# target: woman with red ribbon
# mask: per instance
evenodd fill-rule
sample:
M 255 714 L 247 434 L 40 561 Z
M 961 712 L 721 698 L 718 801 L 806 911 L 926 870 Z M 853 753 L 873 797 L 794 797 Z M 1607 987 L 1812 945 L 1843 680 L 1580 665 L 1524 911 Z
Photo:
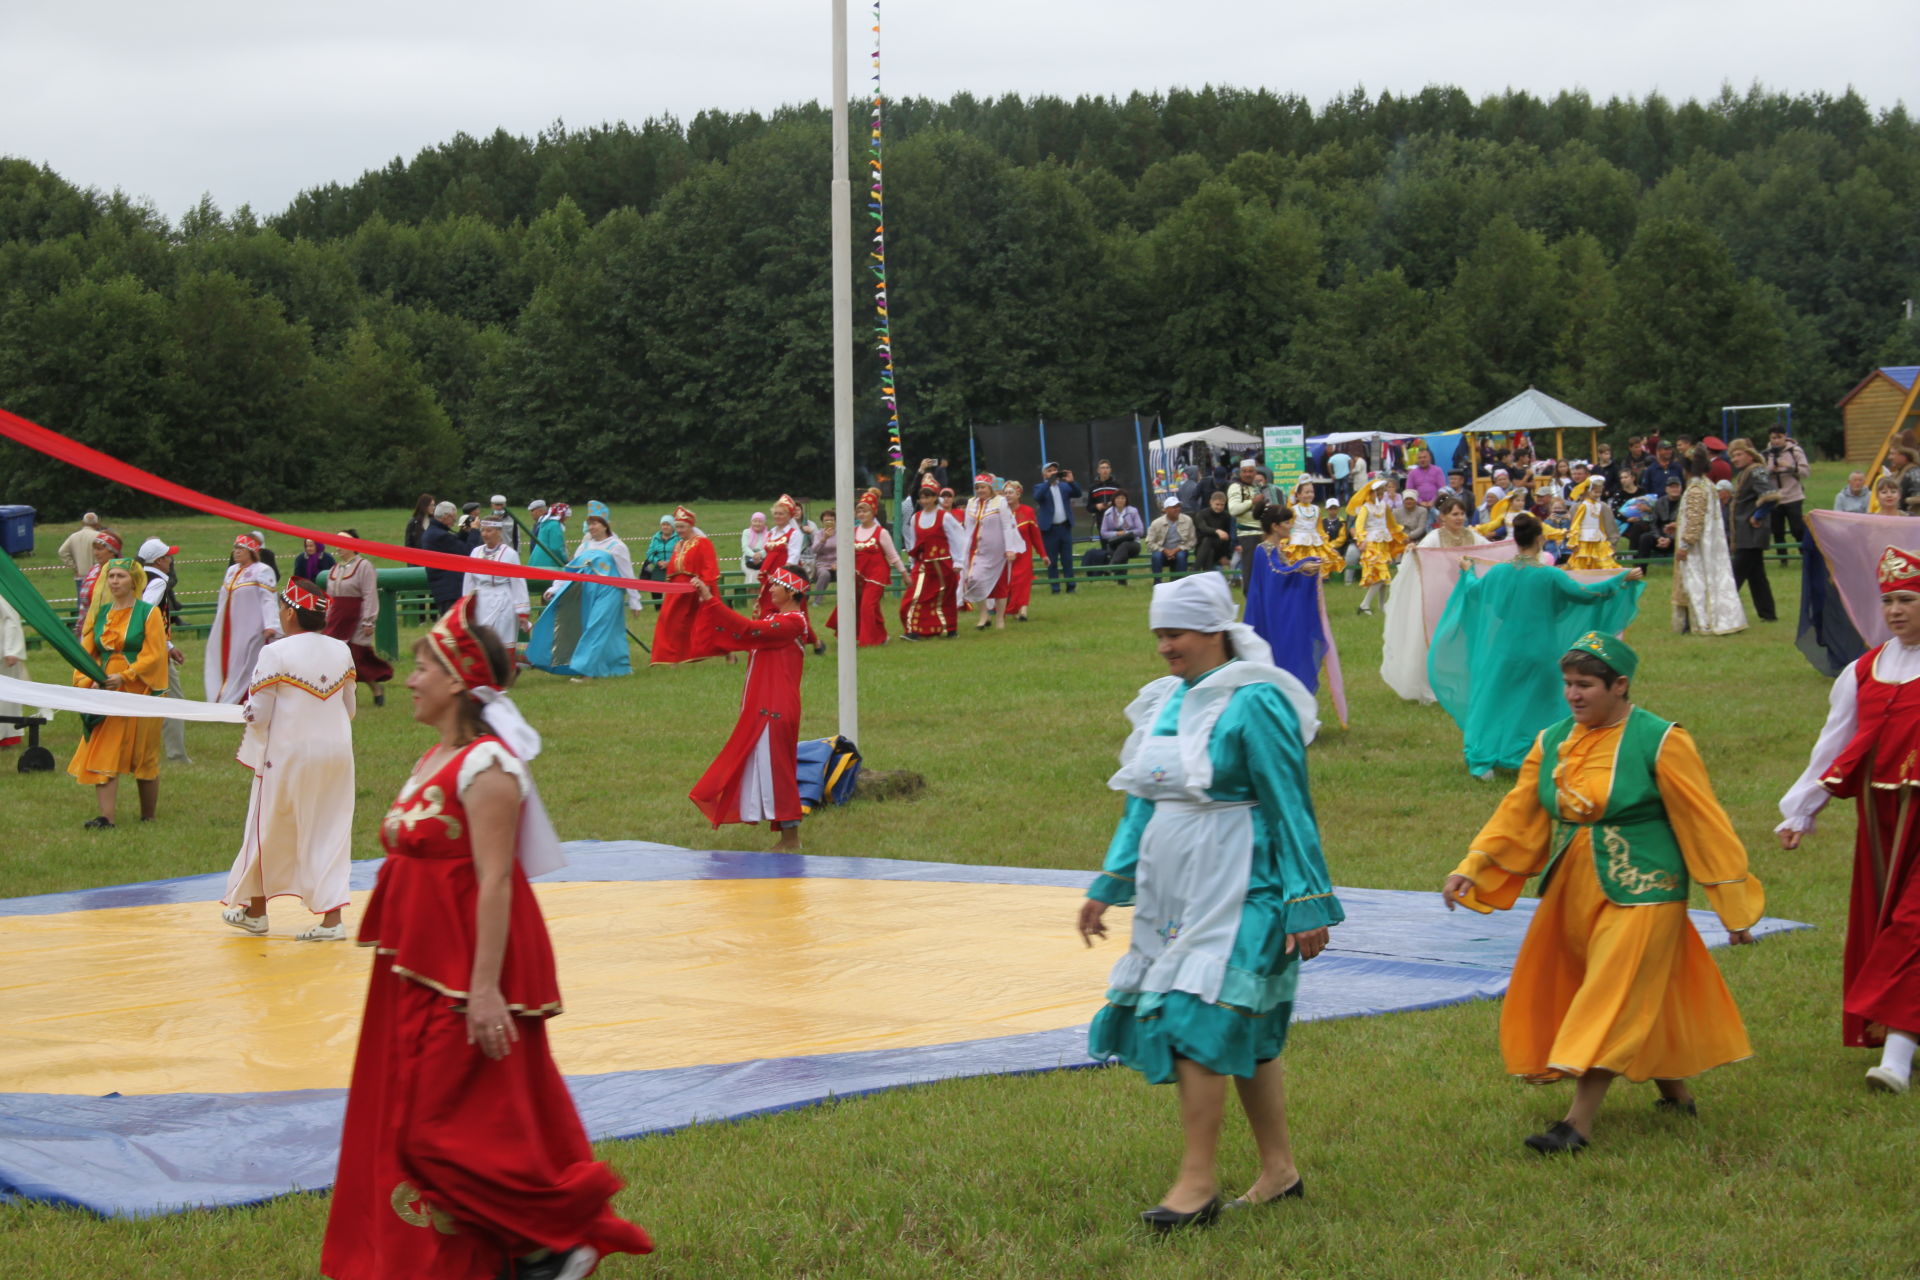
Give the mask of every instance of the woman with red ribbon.
M 662 594 L 656 622 L 650 664 L 667 665 L 698 661 L 718 654 L 700 625 L 698 600 L 692 592 Z M 708 537 L 698 528 L 694 511 L 681 505 L 672 514 L 677 541 L 666 565 L 666 581 L 686 584 L 705 583 L 710 589 L 717 587 L 719 576 L 717 553 Z
M 464 597 L 415 646 L 416 667 L 407 680 L 415 717 L 440 739 L 418 762 L 381 826 L 386 858 L 360 928 L 359 944 L 376 948 L 320 1267 L 331 1280 L 493 1280 L 579 1280 L 608 1252 L 651 1252 L 648 1234 L 614 1214 L 610 1201 L 623 1184 L 594 1154 L 548 1047 L 547 1020 L 562 1010 L 550 939 L 527 877 L 565 864 L 525 763 L 540 743 L 504 693 L 513 671 L 504 646 L 475 620 L 472 597 Z
M 798 852 L 801 809 L 796 777 L 801 685 L 806 650 L 815 640 L 806 612 L 807 580 L 793 569 L 783 567 L 762 576 L 770 591 L 769 606 L 749 621 L 717 599 L 706 582 L 696 583 L 701 622 L 720 650 L 750 653 L 738 720 L 724 748 L 688 794 L 716 829 L 725 822 L 753 825 L 766 820 L 779 834 L 775 852 Z
M 1865 1073 L 1869 1087 L 1902 1094 L 1910 1088 L 1913 1058 L 1920 1041 L 1920 836 L 1920 553 L 1887 547 L 1876 564 L 1884 619 L 1892 638 L 1856 660 L 1834 681 L 1828 716 L 1804 772 L 1779 803 L 1784 820 L 1776 827 L 1783 848 L 1795 850 L 1814 829 L 1816 816 L 1832 795 L 1854 799 L 1857 815 L 1853 878 L 1844 958 L 1843 1039 L 1848 1046 L 1882 1048 L 1882 1061 Z

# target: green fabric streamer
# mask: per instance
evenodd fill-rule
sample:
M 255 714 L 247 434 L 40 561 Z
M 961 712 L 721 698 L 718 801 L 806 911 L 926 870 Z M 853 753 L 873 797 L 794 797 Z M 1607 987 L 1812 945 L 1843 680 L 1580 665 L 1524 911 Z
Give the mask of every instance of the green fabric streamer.
M 106 687 L 107 673 L 26 577 L 8 553 L 0 550 L 0 593 L 20 616 L 26 626 L 32 629 L 76 670 L 89 677 L 101 688 Z M 88 736 L 101 717 L 82 715 L 83 734 Z

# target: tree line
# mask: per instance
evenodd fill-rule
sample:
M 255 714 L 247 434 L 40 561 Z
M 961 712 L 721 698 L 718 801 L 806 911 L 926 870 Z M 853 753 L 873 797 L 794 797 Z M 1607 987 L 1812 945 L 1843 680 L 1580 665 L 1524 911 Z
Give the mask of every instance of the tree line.
M 1787 96 L 1758 88 L 1700 103 L 1505 94 L 1474 101 L 1457 89 L 1347 97 L 1316 109 L 1295 96 L 1227 89 L 1109 98 L 957 98 L 889 103 L 886 153 L 889 302 L 907 453 L 963 453 L 969 422 L 1159 414 L 1170 429 L 1301 421 L 1316 429 L 1446 429 L 1535 384 L 1629 432 L 1710 429 L 1720 404 L 1791 400 L 1800 432 L 1816 449 L 1838 444 L 1837 398 L 1872 365 L 1920 361 L 1920 330 L 1901 310 L 1920 287 L 1920 133 L 1900 105 L 1875 112 L 1856 96 Z M 653 500 L 825 489 L 831 483 L 829 115 L 817 105 L 782 110 L 451 140 L 359 178 L 305 191 L 277 216 L 202 203 L 174 224 L 125 194 L 81 190 L 31 160 L 0 159 L 0 405 L 188 485 L 259 507 L 330 507 L 402 502 L 421 489 Z M 138 505 L 64 465 L 0 445 L 0 498 L 64 515 L 89 504 Z M 885 456 L 876 365 L 863 349 L 858 410 L 863 461 Z M 869 296 L 865 194 L 856 195 L 856 298 Z

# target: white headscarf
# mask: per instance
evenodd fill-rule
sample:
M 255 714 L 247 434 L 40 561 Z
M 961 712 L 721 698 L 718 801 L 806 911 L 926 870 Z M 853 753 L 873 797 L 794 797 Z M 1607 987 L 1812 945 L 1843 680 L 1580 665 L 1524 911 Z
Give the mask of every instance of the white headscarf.
M 1294 675 L 1274 665 L 1269 644 L 1241 620 L 1224 577 L 1210 570 L 1154 587 L 1150 605 L 1150 627 L 1228 634 L 1237 662 L 1190 689 L 1182 703 L 1178 728 L 1187 786 L 1196 799 L 1204 799 L 1213 777 L 1209 745 L 1212 731 L 1238 686 L 1251 683 L 1269 683 L 1278 689 L 1296 715 L 1303 744 L 1313 741 L 1319 726 L 1316 698 Z M 1136 718 L 1136 732 L 1122 751 L 1123 769 L 1109 784 L 1123 790 L 1125 774 L 1144 734 L 1151 732 L 1151 718 L 1143 716 Z

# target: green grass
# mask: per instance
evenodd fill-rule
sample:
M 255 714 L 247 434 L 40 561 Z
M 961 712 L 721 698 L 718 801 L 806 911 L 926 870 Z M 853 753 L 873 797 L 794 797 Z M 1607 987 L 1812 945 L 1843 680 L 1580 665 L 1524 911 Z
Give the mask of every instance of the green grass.
M 607 1263 L 607 1277 L 1504 1276 L 1893 1276 L 1920 1273 L 1910 1222 L 1912 1103 L 1863 1092 L 1864 1055 L 1838 1045 L 1838 982 L 1853 820 L 1839 810 L 1802 852 L 1786 854 L 1771 839 L 1775 801 L 1801 766 L 1824 712 L 1827 685 L 1791 646 L 1797 574 L 1772 570 L 1784 622 L 1719 639 L 1674 636 L 1666 627 L 1667 572 L 1656 570 L 1631 638 L 1644 656 L 1637 699 L 1691 727 L 1778 914 L 1820 926 L 1717 956 L 1746 1016 L 1757 1056 L 1704 1077 L 1697 1123 L 1656 1118 L 1650 1088 L 1617 1088 L 1590 1153 L 1556 1164 L 1533 1158 L 1518 1142 L 1564 1106 L 1564 1087 L 1538 1090 L 1501 1075 L 1495 1004 L 1297 1026 L 1289 1051 L 1294 1137 L 1311 1198 L 1188 1238 L 1152 1244 L 1133 1225 L 1169 1179 L 1179 1149 L 1172 1094 L 1119 1069 L 959 1081 L 600 1147 L 630 1183 L 619 1207 L 657 1234 L 659 1253 Z M 824 810 L 804 830 L 809 852 L 1095 869 L 1119 806 L 1103 784 L 1124 731 L 1119 708 L 1157 669 L 1145 631 L 1147 590 L 1103 584 L 1036 601 L 1034 622 L 998 634 L 861 652 L 863 750 L 872 766 L 923 771 L 929 787 L 914 800 Z M 1328 727 L 1310 752 L 1316 807 L 1337 884 L 1435 890 L 1497 798 L 1465 775 L 1457 733 L 1442 712 L 1399 702 L 1378 680 L 1379 620 L 1354 617 L 1357 590 L 1335 586 L 1328 596 L 1353 702 L 1353 728 Z M 535 673 L 515 694 L 548 742 L 537 772 L 563 838 L 636 837 L 695 846 L 716 842 L 684 796 L 732 723 L 742 671 L 713 663 L 582 686 Z M 8 842 L 0 895 L 36 893 L 227 868 L 236 846 L 246 777 L 227 763 L 238 731 L 191 725 L 192 766 L 164 772 L 161 823 L 98 836 L 79 830 L 91 802 L 65 775 L 0 776 Z M 255 1208 L 123 1223 L 37 1205 L 0 1209 L 0 1250 L 13 1274 L 38 1277 L 313 1276 L 327 1202 L 300 1195 Z M 398 701 L 358 722 L 360 853 L 375 856 L 374 824 L 425 737 Z M 806 734 L 833 729 L 832 659 L 808 663 Z M 1230 1120 L 1221 1166 L 1230 1184 L 1249 1181 L 1256 1167 L 1244 1127 Z M 162 526 L 192 548 L 216 549 L 226 529 L 196 518 Z M 715 508 L 708 529 L 738 529 L 745 512 Z M 73 745 L 71 722 L 47 735 L 62 763 Z M 1824 466 L 1812 491 L 1828 497 L 1845 474 Z M 732 829 L 717 841 L 760 847 L 766 835 Z M 357 512 L 363 533 L 401 523 Z M 35 654 L 35 674 L 52 679 L 56 658 Z

